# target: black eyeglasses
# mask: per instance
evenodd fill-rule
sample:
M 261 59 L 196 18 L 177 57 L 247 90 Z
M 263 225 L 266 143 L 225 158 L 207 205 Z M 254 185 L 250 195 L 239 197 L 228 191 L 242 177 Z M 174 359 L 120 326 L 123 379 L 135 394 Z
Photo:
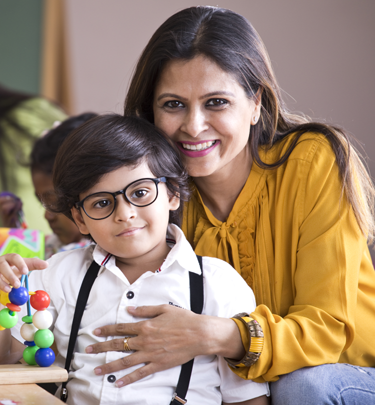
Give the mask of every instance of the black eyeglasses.
M 82 208 L 88 217 L 95 220 L 101 220 L 110 216 L 114 211 L 116 207 L 116 197 L 121 194 L 123 194 L 126 201 L 135 206 L 140 207 L 144 207 L 153 204 L 158 196 L 158 184 L 161 182 L 167 183 L 165 176 L 160 178 L 145 178 L 137 180 L 129 184 L 122 190 L 113 193 L 111 192 L 100 192 L 89 195 L 79 202 L 75 204 L 76 209 Z

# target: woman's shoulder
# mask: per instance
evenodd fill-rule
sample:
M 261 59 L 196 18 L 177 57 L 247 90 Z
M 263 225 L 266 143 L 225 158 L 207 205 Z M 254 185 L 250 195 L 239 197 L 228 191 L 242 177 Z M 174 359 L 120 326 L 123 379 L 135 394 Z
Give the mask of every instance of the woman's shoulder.
M 329 140 L 323 134 L 314 132 L 307 132 L 300 136 L 287 161 L 298 159 L 299 160 L 311 162 L 316 151 L 320 150 L 324 153 L 334 156 L 333 150 Z M 264 148 L 260 148 L 260 157 L 267 163 L 279 160 L 288 150 L 292 146 L 297 134 L 295 133 L 291 133 L 279 141 L 268 151 Z

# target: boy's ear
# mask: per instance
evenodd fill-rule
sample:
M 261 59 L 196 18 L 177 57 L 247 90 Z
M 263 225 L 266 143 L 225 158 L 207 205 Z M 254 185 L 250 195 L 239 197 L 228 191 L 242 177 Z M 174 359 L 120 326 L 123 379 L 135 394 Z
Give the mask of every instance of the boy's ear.
M 86 235 L 90 234 L 90 233 L 84 221 L 80 211 L 76 208 L 75 207 L 71 208 L 71 214 L 73 218 L 74 221 L 79 229 L 79 230 L 82 235 Z
M 177 197 L 175 194 L 169 194 L 168 192 L 169 196 L 169 209 L 170 211 L 174 211 L 178 209 L 180 205 L 180 202 L 179 193 Z

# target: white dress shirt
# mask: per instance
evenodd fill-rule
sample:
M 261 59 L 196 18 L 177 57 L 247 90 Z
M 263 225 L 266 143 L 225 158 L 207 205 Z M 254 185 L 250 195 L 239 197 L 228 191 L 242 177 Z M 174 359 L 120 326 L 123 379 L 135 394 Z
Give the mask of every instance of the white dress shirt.
M 195 253 L 179 228 L 173 225 L 168 226 L 168 238 L 173 238 L 176 242 L 159 271 L 145 273 L 131 285 L 116 263 L 115 258 L 99 247 L 94 245 L 81 249 L 56 254 L 49 261 L 49 267 L 42 271 L 33 271 L 29 279 L 30 291 L 45 290 L 52 298 L 48 309 L 53 315 L 52 329 L 59 353 L 54 364 L 64 367 L 73 317 L 78 293 L 85 274 L 93 259 L 102 266 L 90 293 L 79 331 L 67 387 L 69 392 L 67 403 L 71 405 L 118 404 L 136 405 L 140 404 L 169 405 L 180 374 L 181 366 L 156 373 L 125 387 L 118 388 L 113 384 L 117 379 L 137 369 L 140 365 L 104 376 L 94 375 L 94 368 L 106 363 L 119 359 L 129 354 L 121 352 L 109 352 L 97 354 L 86 354 L 85 349 L 88 345 L 120 337 L 97 337 L 92 333 L 96 328 L 110 324 L 135 322 L 143 320 L 132 316 L 125 310 L 127 306 L 136 306 L 169 304 L 181 307 L 182 311 L 190 308 L 189 271 L 202 274 Z M 205 404 L 220 404 L 224 402 L 239 402 L 263 395 L 269 395 L 268 385 L 243 380 L 232 372 L 223 358 L 215 356 L 199 356 L 195 359 L 187 397 L 188 405 Z M 238 273 L 227 263 L 219 259 L 203 257 L 204 299 L 203 314 L 228 318 L 239 312 L 252 312 L 255 308 L 255 299 L 252 291 Z M 23 322 L 19 322 L 12 330 L 13 336 L 23 343 L 19 330 Z M 27 305 L 23 305 L 20 319 L 25 314 Z

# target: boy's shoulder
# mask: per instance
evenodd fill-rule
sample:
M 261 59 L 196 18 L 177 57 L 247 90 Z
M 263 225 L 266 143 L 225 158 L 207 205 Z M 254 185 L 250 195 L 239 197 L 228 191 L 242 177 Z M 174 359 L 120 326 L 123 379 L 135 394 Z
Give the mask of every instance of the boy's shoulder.
M 93 252 L 95 248 L 95 245 L 90 245 L 85 247 L 67 251 L 57 253 L 50 257 L 47 261 L 49 265 L 47 269 L 50 272 L 64 272 L 65 276 L 72 272 L 76 273 L 78 269 L 85 268 L 84 263 L 93 261 Z

